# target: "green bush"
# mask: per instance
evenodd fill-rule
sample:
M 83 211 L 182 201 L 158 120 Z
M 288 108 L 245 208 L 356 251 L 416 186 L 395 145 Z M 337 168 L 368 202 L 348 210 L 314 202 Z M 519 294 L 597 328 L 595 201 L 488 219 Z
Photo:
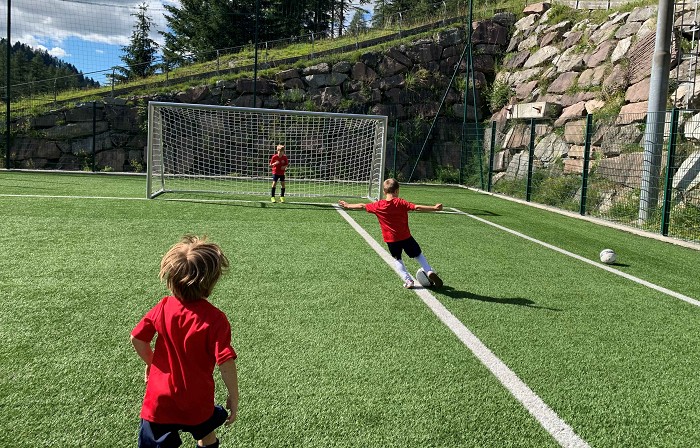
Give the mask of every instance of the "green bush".
M 580 202 L 578 195 L 581 185 L 581 176 L 554 176 L 552 177 L 547 177 L 540 181 L 535 192 L 533 192 L 532 199 L 535 202 L 551 206 L 573 211 L 579 210 Z
M 485 91 L 490 110 L 493 112 L 500 110 L 503 106 L 507 105 L 514 93 L 511 87 L 506 83 L 499 80 L 496 80 L 486 92 Z
M 453 167 L 439 166 L 435 168 L 435 173 L 436 181 L 440 183 L 456 184 L 459 183 L 460 174 L 459 169 Z

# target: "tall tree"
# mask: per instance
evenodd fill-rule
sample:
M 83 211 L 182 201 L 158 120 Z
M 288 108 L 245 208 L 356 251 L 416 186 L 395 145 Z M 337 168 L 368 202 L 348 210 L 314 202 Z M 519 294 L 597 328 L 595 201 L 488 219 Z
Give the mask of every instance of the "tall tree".
M 138 6 L 138 12 L 130 14 L 137 19 L 136 20 L 129 45 L 122 47 L 123 55 L 119 58 L 127 65 L 118 67 L 119 74 L 114 76 L 119 80 L 130 80 L 150 76 L 155 72 L 158 47 L 157 43 L 149 37 L 151 29 L 154 23 L 152 19 L 148 16 L 148 7 L 146 2 Z
M 355 37 L 367 31 L 368 26 L 364 18 L 368 11 L 358 8 L 357 8 L 348 26 L 347 31 L 350 35 L 355 36 Z
M 255 28 L 255 6 L 256 0 L 245 0 L 233 2 L 228 0 L 181 0 L 179 6 L 167 5 L 163 6 L 170 13 L 165 15 L 170 32 L 161 32 L 165 39 L 164 58 L 169 65 L 179 65 L 185 62 L 210 60 L 216 57 L 216 51 L 244 45 L 254 40 Z M 260 0 L 262 11 L 266 6 L 267 2 Z
M 18 42 L 11 46 L 9 62 L 11 70 L 10 79 L 12 99 L 35 94 L 87 87 L 98 87 L 99 83 L 90 78 L 86 78 L 76 67 L 52 56 L 45 50 L 36 50 L 25 44 Z M 7 60 L 6 51 L 6 42 L 5 38 L 0 38 L 0 73 L 5 73 Z M 4 87 L 0 87 L 0 92 L 4 92 Z

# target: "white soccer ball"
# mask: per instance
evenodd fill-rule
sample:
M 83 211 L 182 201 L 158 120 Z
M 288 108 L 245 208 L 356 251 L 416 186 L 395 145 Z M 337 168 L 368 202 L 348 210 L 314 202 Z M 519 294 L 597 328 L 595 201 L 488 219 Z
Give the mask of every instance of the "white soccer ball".
M 421 268 L 416 272 L 415 278 L 421 286 L 425 288 L 429 288 L 432 286 L 432 282 L 429 279 L 425 271 Z
M 611 249 L 605 249 L 600 252 L 600 261 L 606 264 L 612 264 L 616 262 L 616 253 Z

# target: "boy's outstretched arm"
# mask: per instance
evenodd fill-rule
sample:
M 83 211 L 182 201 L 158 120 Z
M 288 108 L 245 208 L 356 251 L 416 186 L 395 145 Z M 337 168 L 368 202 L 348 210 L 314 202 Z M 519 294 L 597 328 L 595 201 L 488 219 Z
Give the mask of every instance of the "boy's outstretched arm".
M 365 204 L 357 203 L 359 204 L 350 204 L 345 201 L 339 201 L 338 204 L 345 209 L 363 209 L 365 208 Z
M 415 210 L 415 211 L 422 212 L 434 212 L 441 211 L 443 208 L 443 204 L 439 203 L 433 206 L 421 205 L 416 205 Z
M 227 426 L 234 422 L 237 416 L 239 398 L 238 381 L 236 364 L 234 359 L 230 359 L 219 365 L 219 368 L 221 376 L 228 391 L 228 395 L 226 404 L 226 408 L 230 410 L 230 414 L 225 423 Z

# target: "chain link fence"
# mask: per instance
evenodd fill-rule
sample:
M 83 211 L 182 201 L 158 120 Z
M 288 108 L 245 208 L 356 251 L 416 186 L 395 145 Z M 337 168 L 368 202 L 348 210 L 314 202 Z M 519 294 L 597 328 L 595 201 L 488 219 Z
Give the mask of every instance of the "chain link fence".
M 696 110 L 675 110 L 656 115 L 630 114 L 607 117 L 588 117 L 563 123 L 545 119 L 509 120 L 499 124 L 495 122 L 485 131 L 485 149 L 478 167 L 472 167 L 472 171 L 488 167 L 483 177 L 487 178 L 486 190 L 530 201 L 685 240 L 700 242 L 700 114 Z M 662 135 L 651 135 L 645 131 L 651 119 L 661 122 Z M 468 185 L 483 188 L 473 180 Z

